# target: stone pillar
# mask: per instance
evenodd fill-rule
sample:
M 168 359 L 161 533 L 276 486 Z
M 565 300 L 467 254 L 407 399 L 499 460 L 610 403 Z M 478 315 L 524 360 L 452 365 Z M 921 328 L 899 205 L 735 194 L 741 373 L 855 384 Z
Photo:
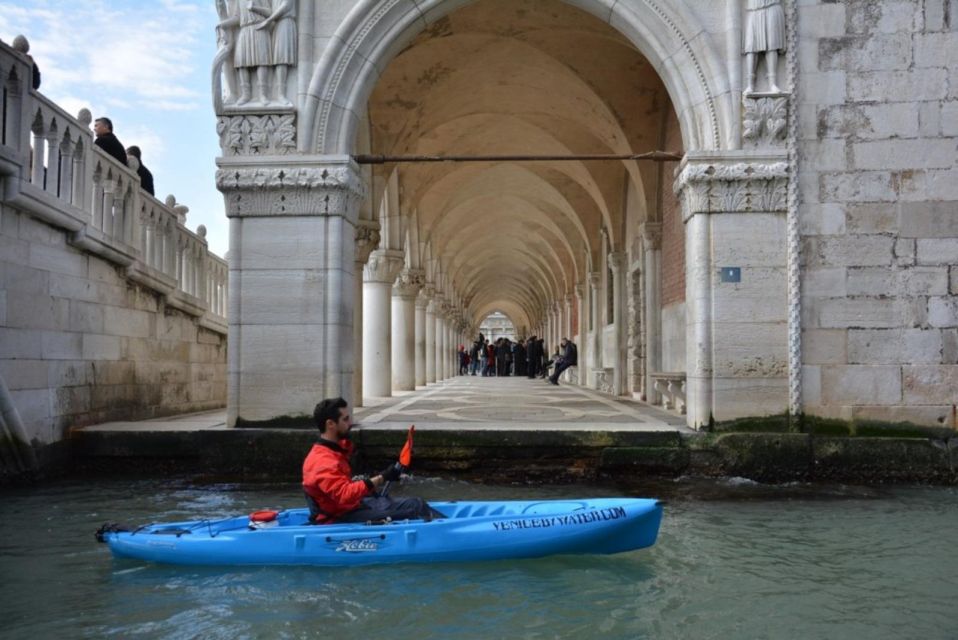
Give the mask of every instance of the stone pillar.
M 601 272 L 589 272 L 590 302 L 592 322 L 591 323 L 593 332 L 591 349 L 592 355 L 590 374 L 603 369 L 602 350 L 602 341 L 600 303 Z M 589 385 L 593 387 L 597 387 L 595 375 L 592 375 L 588 381 Z
M 408 391 L 415 390 L 415 351 L 416 297 L 424 282 L 424 275 L 422 271 L 409 269 L 405 269 L 400 272 L 392 290 L 392 347 L 391 351 L 392 367 L 392 386 L 394 390 Z
M 311 422 L 312 411 L 319 398 L 352 395 L 353 283 L 355 229 L 360 203 L 365 191 L 358 167 L 348 156 L 297 157 L 266 165 L 258 158 L 237 156 L 217 158 L 216 187 L 224 193 L 230 225 L 228 368 L 227 425 Z
M 426 385 L 427 381 L 426 369 L 427 319 L 427 309 L 429 301 L 426 297 L 421 294 L 416 298 L 415 307 L 415 385 L 418 387 Z
M 445 302 L 441 296 L 437 295 L 436 301 L 435 324 L 435 355 L 434 359 L 435 367 L 436 382 L 440 382 L 445 379 L 444 364 L 444 324 Z
M 566 295 L 565 300 L 565 304 L 563 312 L 564 324 L 563 336 L 572 341 L 576 341 L 572 331 L 573 321 L 573 299 L 574 297 L 572 293 Z
M 626 256 L 625 252 L 610 252 L 608 257 L 613 277 L 613 305 L 614 345 L 615 352 L 613 368 L 613 387 L 615 395 L 621 395 L 624 391 L 624 384 L 626 376 L 625 350 L 626 346 L 625 317 L 624 311 L 625 307 L 625 289 L 624 282 L 625 278 Z
M 660 396 L 654 387 L 654 382 L 650 374 L 662 369 L 661 309 L 661 252 L 662 224 L 658 222 L 645 222 L 641 228 L 644 250 L 644 265 L 643 269 L 645 300 L 645 370 L 644 375 L 645 387 L 643 391 L 647 402 L 657 405 L 660 401 Z
M 687 423 L 696 429 L 708 426 L 712 420 L 721 421 L 742 417 L 778 414 L 788 410 L 788 322 L 786 256 L 786 214 L 789 166 L 785 152 L 760 152 L 689 153 L 683 161 L 674 187 L 681 197 L 686 228 L 687 395 Z
M 424 289 L 423 297 L 427 301 L 426 314 L 425 337 L 425 372 L 427 384 L 436 382 L 436 336 L 437 318 L 436 313 L 437 305 L 437 301 L 434 294 L 435 290 L 431 285 L 427 285 Z
M 364 307 L 363 330 L 364 349 L 363 358 L 363 386 L 367 396 L 390 397 L 392 392 L 391 303 L 392 287 L 398 273 L 403 266 L 403 255 L 400 251 L 376 249 L 371 255 L 364 269 L 363 301 Z
M 585 343 L 585 338 L 587 334 L 585 308 L 586 298 L 586 286 L 582 284 L 576 284 L 575 289 L 578 331 L 574 340 L 576 344 L 578 353 L 578 381 L 580 385 L 586 385 L 587 377 L 587 369 L 586 365 L 587 357 L 587 349 Z
M 354 275 L 353 279 L 354 289 L 353 342 L 353 358 L 355 370 L 353 377 L 353 406 L 362 406 L 363 398 L 363 277 L 364 267 L 372 251 L 378 246 L 380 238 L 378 221 L 368 220 L 359 220 L 356 229 L 355 238 Z

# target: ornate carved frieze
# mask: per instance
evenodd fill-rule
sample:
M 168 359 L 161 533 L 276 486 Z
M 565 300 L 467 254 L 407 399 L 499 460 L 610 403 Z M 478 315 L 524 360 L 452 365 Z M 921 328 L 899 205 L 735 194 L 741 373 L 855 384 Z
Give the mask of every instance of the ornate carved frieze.
M 296 152 L 296 131 L 295 114 L 240 115 L 220 116 L 217 121 L 217 129 L 223 154 L 228 156 L 285 155 Z
M 345 215 L 350 217 L 358 213 L 358 205 L 365 193 L 365 187 L 358 172 L 352 165 L 306 166 L 267 164 L 252 166 L 239 164 L 233 165 L 221 159 L 216 175 L 216 187 L 226 195 L 227 217 L 309 215 Z
M 422 270 L 406 268 L 400 271 L 393 286 L 393 294 L 405 298 L 415 298 L 425 283 L 425 274 Z
M 787 208 L 787 191 L 789 176 L 788 162 L 782 161 L 740 161 L 731 163 L 700 161 L 688 163 L 681 171 L 674 185 L 676 193 L 680 193 L 685 201 L 684 214 L 685 218 L 697 213 L 785 212 Z
M 396 280 L 396 276 L 404 266 L 404 257 L 402 251 L 397 251 L 380 249 L 376 249 L 370 255 L 364 267 L 364 282 L 375 282 L 391 284 Z
M 788 98 L 784 96 L 767 97 L 744 96 L 743 101 L 744 110 L 743 121 L 743 137 L 749 147 L 767 147 L 784 146 L 787 128 L 788 106 Z

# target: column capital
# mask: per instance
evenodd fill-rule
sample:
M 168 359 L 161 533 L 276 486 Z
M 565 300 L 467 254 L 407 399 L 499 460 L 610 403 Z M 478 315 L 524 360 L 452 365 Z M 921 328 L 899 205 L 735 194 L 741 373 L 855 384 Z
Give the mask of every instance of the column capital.
M 657 250 L 661 248 L 662 236 L 662 231 L 663 227 L 661 222 L 657 221 L 646 221 L 640 225 L 640 232 L 646 249 L 653 250 Z
M 375 249 L 370 255 L 363 272 L 363 282 L 375 282 L 391 284 L 395 281 L 397 275 L 404 265 L 404 257 L 403 252 L 391 250 Z
M 378 247 L 380 240 L 380 225 L 378 221 L 362 219 L 357 222 L 355 229 L 355 262 L 363 264 L 367 262 L 372 251 Z
M 359 204 L 366 193 L 366 187 L 358 166 L 349 156 L 285 156 L 287 157 L 217 158 L 216 186 L 225 196 L 227 217 L 322 216 L 344 216 L 355 223 L 358 216 Z
M 687 154 L 673 186 L 675 193 L 680 194 L 684 202 L 683 215 L 685 220 L 697 213 L 742 213 L 755 212 L 766 213 L 785 212 L 787 208 L 787 189 L 791 171 L 786 153 L 757 153 L 749 151 L 730 151 L 721 153 L 711 153 Z
M 580 283 L 575 285 L 574 290 L 577 300 L 581 302 L 584 298 L 586 293 L 586 283 Z
M 424 270 L 404 268 L 399 273 L 393 286 L 393 295 L 398 297 L 411 299 L 416 297 L 420 290 L 425 285 L 425 275 Z
M 593 271 L 588 274 L 588 278 L 590 287 L 594 290 L 598 289 L 601 283 L 601 273 L 597 271 Z
M 625 265 L 626 253 L 621 251 L 615 251 L 609 253 L 607 256 L 608 260 L 613 272 L 619 272 Z

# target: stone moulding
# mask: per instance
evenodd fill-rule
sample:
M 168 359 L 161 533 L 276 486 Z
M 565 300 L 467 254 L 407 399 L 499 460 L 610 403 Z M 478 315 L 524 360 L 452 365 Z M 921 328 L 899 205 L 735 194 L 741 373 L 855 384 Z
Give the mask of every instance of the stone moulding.
M 788 108 L 788 99 L 784 97 L 770 97 L 744 96 L 743 101 L 744 110 L 743 123 L 743 138 L 754 146 L 774 146 L 784 144 L 787 130 Z
M 255 216 L 354 215 L 358 210 L 358 204 L 365 194 L 365 186 L 358 171 L 350 165 L 322 166 L 269 165 L 256 167 L 238 165 L 232 166 L 221 161 L 216 174 L 216 186 L 226 197 L 227 217 Z
M 682 169 L 674 185 L 675 192 L 684 195 L 685 203 L 684 220 L 697 213 L 715 213 L 786 212 L 788 198 L 789 166 L 786 161 L 774 162 L 690 163 Z

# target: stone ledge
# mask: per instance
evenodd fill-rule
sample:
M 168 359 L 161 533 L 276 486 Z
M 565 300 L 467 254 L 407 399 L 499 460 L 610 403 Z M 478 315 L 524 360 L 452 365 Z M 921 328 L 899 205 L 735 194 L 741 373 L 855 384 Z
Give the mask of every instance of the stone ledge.
M 958 433 L 948 438 L 922 437 L 844 437 L 789 433 L 709 433 L 683 435 L 673 432 L 586 432 L 496 431 L 475 432 L 437 430 L 417 432 L 414 473 L 453 476 L 483 482 L 573 482 L 600 479 L 622 481 L 645 477 L 734 476 L 770 483 L 813 481 L 861 483 L 923 482 L 958 486 Z M 150 474 L 151 470 L 225 479 L 297 482 L 305 454 L 317 437 L 315 431 L 298 429 L 245 429 L 169 432 L 75 432 L 71 441 L 72 469 L 114 473 L 125 469 Z M 353 438 L 362 452 L 356 469 L 374 469 L 394 459 L 406 436 L 402 431 L 367 428 Z

